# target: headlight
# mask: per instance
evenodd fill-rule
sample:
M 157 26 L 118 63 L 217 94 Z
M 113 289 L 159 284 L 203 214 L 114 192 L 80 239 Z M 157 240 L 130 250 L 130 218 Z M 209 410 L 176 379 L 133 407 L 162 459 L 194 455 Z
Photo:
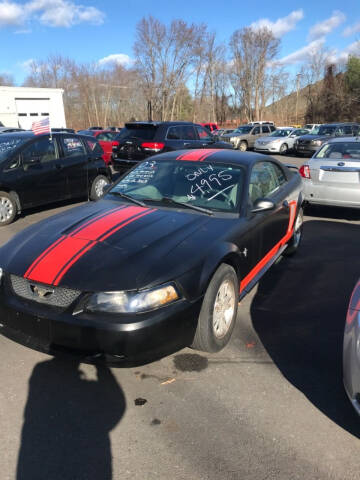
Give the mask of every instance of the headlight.
M 1 283 L 4 272 L 2 268 L 0 268 L 0 283 Z
M 138 291 L 131 291 L 127 292 L 123 291 L 117 292 L 104 292 L 93 294 L 86 305 L 85 310 L 94 312 L 123 313 L 135 313 L 147 311 L 160 307 L 173 302 L 179 299 L 179 296 L 174 286 L 170 284 L 150 290 Z
M 313 145 L 320 146 L 322 145 L 322 141 L 320 140 L 314 140 L 311 142 Z

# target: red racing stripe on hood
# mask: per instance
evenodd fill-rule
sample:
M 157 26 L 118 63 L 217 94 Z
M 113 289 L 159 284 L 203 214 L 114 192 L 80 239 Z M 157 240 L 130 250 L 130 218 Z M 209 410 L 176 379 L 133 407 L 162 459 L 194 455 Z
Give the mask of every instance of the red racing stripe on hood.
M 98 243 L 122 228 L 138 219 L 155 211 L 155 209 L 148 209 L 141 207 L 129 206 L 113 212 L 106 216 L 102 216 L 94 222 L 88 222 L 81 228 L 76 229 L 74 232 L 60 238 L 35 260 L 24 276 L 30 280 L 47 284 L 58 285 L 65 274 L 71 267 L 75 263 L 88 251 Z
M 218 149 L 198 149 L 196 150 L 192 150 L 183 154 L 182 154 L 176 158 L 176 160 L 191 161 L 198 161 L 200 162 L 204 160 L 213 154 L 219 151 Z

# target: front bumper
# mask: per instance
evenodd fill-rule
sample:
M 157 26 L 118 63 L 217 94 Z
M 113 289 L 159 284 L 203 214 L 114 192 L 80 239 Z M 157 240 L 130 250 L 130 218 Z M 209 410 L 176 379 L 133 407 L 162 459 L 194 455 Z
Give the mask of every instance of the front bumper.
M 343 377 L 345 390 L 356 412 L 360 415 L 360 312 L 349 311 L 348 318 L 351 314 L 355 314 L 351 323 L 346 323 L 343 347 Z
M 307 155 L 311 155 L 311 156 L 322 146 L 307 144 L 295 144 L 294 148 L 297 153 L 305 154 Z
M 258 144 L 255 144 L 254 149 L 257 152 L 266 152 L 279 153 L 281 144 L 280 145 L 270 144 L 266 144 L 262 145 Z
M 24 345 L 46 353 L 53 354 L 60 352 L 65 352 L 89 358 L 107 357 L 112 361 L 137 360 L 146 360 L 165 355 L 191 344 L 194 335 L 201 306 L 202 298 L 192 303 L 186 300 L 180 300 L 168 306 L 149 312 L 138 314 L 124 315 L 80 313 L 76 315 L 72 314 L 73 306 L 63 310 L 19 297 L 10 291 L 6 284 L 0 287 L 0 333 Z

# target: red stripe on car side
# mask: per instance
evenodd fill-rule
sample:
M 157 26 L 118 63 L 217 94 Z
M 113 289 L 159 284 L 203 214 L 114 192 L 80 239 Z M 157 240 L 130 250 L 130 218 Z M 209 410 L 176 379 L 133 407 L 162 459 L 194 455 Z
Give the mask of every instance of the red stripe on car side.
M 218 149 L 198 149 L 196 150 L 192 150 L 189 152 L 183 154 L 176 158 L 176 160 L 193 161 L 198 161 L 200 162 L 206 159 L 206 158 L 219 151 Z
M 296 217 L 297 201 L 293 201 L 289 203 L 290 210 L 289 217 L 289 222 L 286 234 L 260 261 L 249 273 L 240 283 L 240 292 L 244 291 L 243 290 L 256 276 L 277 253 L 282 246 L 287 243 L 293 234 L 295 218 Z
M 96 244 L 99 239 L 110 232 L 117 230 L 141 217 L 146 213 L 152 213 L 154 209 L 145 209 L 142 207 L 126 207 L 107 216 L 99 218 L 95 223 L 87 224 L 82 230 L 77 230 L 75 235 L 71 234 L 60 239 L 47 249 L 33 264 L 33 266 L 27 275 L 28 279 L 51 285 L 56 279 L 56 285 L 58 284 L 65 273 L 80 257 Z

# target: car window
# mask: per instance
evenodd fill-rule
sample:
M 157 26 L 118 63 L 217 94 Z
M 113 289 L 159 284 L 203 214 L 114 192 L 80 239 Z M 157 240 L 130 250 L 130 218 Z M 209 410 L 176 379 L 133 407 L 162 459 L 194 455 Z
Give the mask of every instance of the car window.
M 147 125 L 142 124 L 138 125 L 134 124 L 135 125 L 129 125 L 121 130 L 121 131 L 115 139 L 120 142 L 131 138 L 137 138 L 143 140 L 153 140 L 156 132 L 157 131 L 157 127 L 153 125 Z
M 58 159 L 58 154 L 56 142 L 54 138 L 51 141 L 49 137 L 44 137 L 38 140 L 25 147 L 21 154 L 22 158 L 23 164 L 40 163 L 46 163 Z
M 193 126 L 191 125 L 185 125 L 183 126 L 182 127 L 182 139 L 185 140 L 197 140 L 197 138 L 195 130 Z
M 121 192 L 147 202 L 160 202 L 163 197 L 220 212 L 238 213 L 244 179 L 244 168 L 232 165 L 191 161 L 159 161 L 155 160 L 145 161 L 141 163 L 118 182 L 110 192 Z M 169 203 L 165 203 L 168 208 L 179 208 Z
M 95 139 L 89 138 L 90 139 L 86 139 L 86 142 L 88 147 L 93 154 L 97 156 L 101 156 L 104 153 L 102 148 L 101 146 Z
M 353 135 L 355 136 L 359 135 L 360 130 L 360 126 L 358 125 L 353 125 L 352 127 L 353 131 Z
M 253 204 L 257 199 L 271 196 L 280 186 L 280 185 L 286 181 L 285 177 L 280 174 L 283 173 L 278 171 L 273 167 L 277 167 L 270 162 L 258 162 L 253 168 L 250 179 L 249 192 L 249 199 Z
M 105 141 L 111 141 L 114 137 L 115 135 L 109 132 L 102 132 L 104 133 L 100 133 L 97 137 L 98 140 Z
M 321 148 L 315 156 L 315 158 L 320 158 L 341 159 L 360 160 L 360 142 L 335 142 L 326 144 Z
M 258 126 L 254 128 L 252 132 L 253 135 L 260 134 L 260 126 Z
M 262 126 L 262 132 L 265 133 L 270 133 L 270 129 L 269 126 Z
M 72 137 L 67 137 L 63 136 L 62 139 L 63 148 L 65 157 L 74 157 L 81 156 L 86 154 L 85 148 L 80 138 Z
M 176 126 L 174 127 L 170 127 L 168 130 L 167 135 L 167 139 L 172 140 L 180 140 L 182 135 L 181 128 Z
M 28 138 L 24 137 L 15 137 L 7 136 L 6 134 L 2 134 L 0 140 L 0 161 L 4 161 L 2 160 L 9 158 L 10 155 L 19 147 L 23 144 L 28 141 Z
M 272 132 L 276 130 L 275 126 L 270 126 L 270 129 Z
M 202 140 L 212 140 L 213 138 L 206 129 L 201 126 L 197 126 L 194 128 L 196 128 L 198 135 L 201 141 Z

